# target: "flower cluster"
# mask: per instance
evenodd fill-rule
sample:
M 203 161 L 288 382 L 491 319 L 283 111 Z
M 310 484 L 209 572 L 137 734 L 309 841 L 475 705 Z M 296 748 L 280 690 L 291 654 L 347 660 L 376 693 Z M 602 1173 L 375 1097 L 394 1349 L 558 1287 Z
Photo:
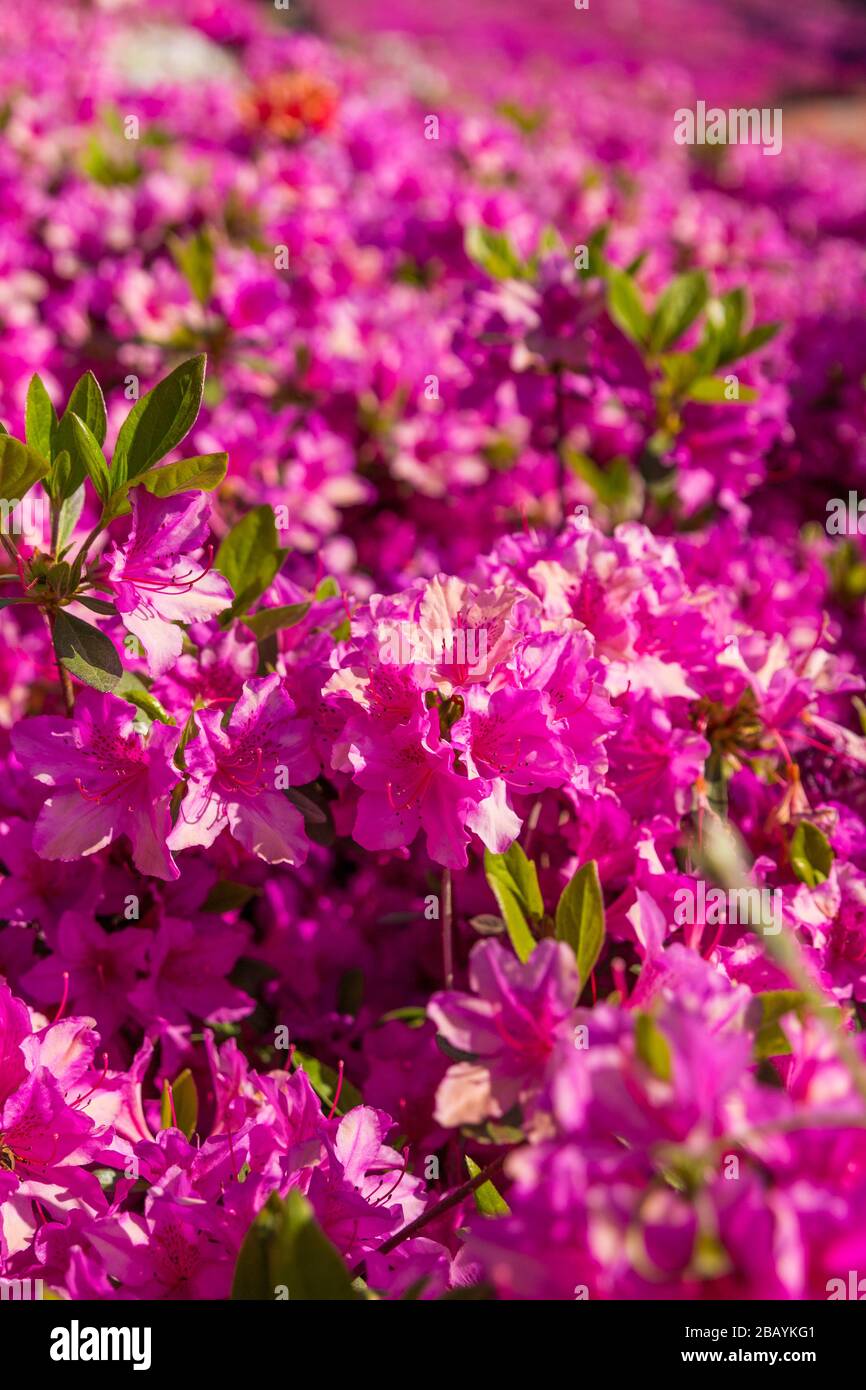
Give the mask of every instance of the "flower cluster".
M 466 15 L 441 6 L 426 64 L 413 41 L 362 53 L 240 0 L 133 1 L 4 15 L 0 62 L 0 280 L 0 1279 L 40 1279 L 59 1299 L 334 1298 L 820 1298 L 862 1263 L 866 1181 L 866 561 L 857 498 L 866 493 L 865 160 L 810 130 L 806 104 L 772 160 L 753 146 L 689 150 L 673 141 L 675 110 L 704 95 L 774 104 L 780 84 L 847 83 L 847 53 L 866 43 L 848 12 L 791 7 L 810 35 L 809 61 L 768 40 L 744 77 L 745 38 L 714 3 L 694 11 L 718 64 L 659 63 L 603 18 L 538 7 L 538 63 L 516 74 L 505 59 L 531 42 L 517 13 L 482 20 L 490 67 L 476 76 L 452 39 Z M 846 527 L 824 525 L 833 499 L 845 499 Z M 320 13 L 341 32 L 343 5 L 323 0 Z M 683 7 L 652 0 L 662 30 Z M 410 0 L 394 0 L 394 16 L 412 33 Z

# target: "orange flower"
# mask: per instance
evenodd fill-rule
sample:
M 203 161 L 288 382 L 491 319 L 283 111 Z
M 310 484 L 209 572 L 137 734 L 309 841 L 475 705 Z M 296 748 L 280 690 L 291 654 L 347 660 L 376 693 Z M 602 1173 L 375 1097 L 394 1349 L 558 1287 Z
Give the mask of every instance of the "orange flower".
M 329 80 L 311 73 L 298 72 L 272 75 L 256 85 L 242 98 L 242 112 L 245 123 L 250 127 L 263 130 L 286 141 L 296 141 L 308 133 L 324 130 L 330 125 L 337 107 L 337 90 Z

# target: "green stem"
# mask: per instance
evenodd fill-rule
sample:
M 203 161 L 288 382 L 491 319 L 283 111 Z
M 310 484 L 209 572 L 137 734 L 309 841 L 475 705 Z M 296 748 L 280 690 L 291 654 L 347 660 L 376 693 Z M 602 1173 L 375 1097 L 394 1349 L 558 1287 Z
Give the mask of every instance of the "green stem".
M 454 981 L 453 950 L 453 896 L 451 871 L 445 867 L 442 876 L 442 935 L 444 980 L 446 989 L 452 989 Z
M 74 715 L 74 690 L 70 674 L 64 665 L 58 652 L 55 629 L 55 616 L 52 612 L 46 614 L 50 631 L 66 713 L 71 719 Z
M 99 522 L 91 531 L 82 544 L 79 550 L 72 567 L 74 571 L 79 570 L 88 551 L 93 542 L 104 528 L 102 516 Z

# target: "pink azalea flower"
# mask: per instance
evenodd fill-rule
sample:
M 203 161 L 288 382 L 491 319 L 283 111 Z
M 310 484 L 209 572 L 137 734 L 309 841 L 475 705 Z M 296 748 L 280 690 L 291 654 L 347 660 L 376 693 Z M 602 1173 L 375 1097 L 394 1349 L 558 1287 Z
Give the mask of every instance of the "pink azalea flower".
M 466 714 L 451 727 L 452 739 L 465 753 L 482 777 L 501 777 L 515 792 L 530 793 L 567 783 L 576 772 L 576 760 L 569 747 L 563 743 L 553 726 L 554 720 L 550 705 L 540 691 L 503 688 L 490 694 L 472 686 L 464 698 Z
M 85 912 L 68 911 L 62 916 L 58 928 L 45 935 L 53 948 L 50 955 L 38 962 L 22 979 L 22 988 L 40 1004 L 58 1005 L 68 988 L 69 1008 L 75 1013 L 92 1016 L 99 1026 L 103 1042 L 107 1046 L 128 1015 L 128 995 L 144 971 L 150 933 L 136 926 L 108 933 Z
M 84 1166 L 100 1157 L 109 1146 L 111 1130 L 88 1113 L 85 1103 L 93 1088 L 84 1084 L 97 1039 L 87 1019 L 70 1019 L 35 1031 L 27 1009 L 0 980 L 0 1176 L 7 1169 L 12 1179 L 0 1208 L 0 1254 L 25 1247 L 41 1222 L 34 1213 L 33 1198 L 59 1218 L 61 1213 L 84 1202 L 102 1203 L 99 1185 Z
M 540 941 L 525 965 L 495 940 L 478 942 L 470 957 L 470 980 L 474 993 L 444 992 L 433 994 L 427 1010 L 445 1040 L 462 1052 L 473 1054 L 476 1060 L 458 1062 L 450 1068 L 437 1092 L 436 1118 L 441 1124 L 479 1123 L 488 1116 L 504 1116 L 518 1100 L 526 1099 L 542 1084 L 557 1042 L 567 1038 L 580 985 L 573 950 L 563 942 Z
M 196 845 L 209 846 L 226 827 L 247 850 L 272 863 L 301 864 L 306 857 L 308 847 L 302 815 L 283 794 L 286 788 L 305 784 L 317 776 L 318 762 L 311 748 L 311 728 L 309 720 L 295 718 L 295 707 L 276 674 L 247 681 L 225 728 L 221 710 L 199 710 L 194 716 L 200 734 L 184 750 L 190 781 L 169 843 L 174 851 Z
M 49 861 L 39 856 L 33 849 L 33 826 L 22 820 L 11 818 L 0 827 L 0 858 L 10 871 L 0 884 L 0 916 L 12 922 L 36 922 L 44 929 L 56 925 L 69 902 L 75 898 L 95 904 L 101 896 L 102 869 L 96 861 L 78 862 L 72 867 L 59 861 Z
M 24 721 L 12 732 L 13 747 L 23 767 L 52 791 L 37 818 L 33 846 L 42 858 L 68 860 L 92 854 L 112 843 L 121 834 L 129 837 L 134 865 L 141 871 L 167 880 L 179 875 L 166 843 L 170 827 L 169 801 L 178 777 L 171 758 L 179 735 L 177 729 L 154 722 L 146 740 L 133 731 L 134 707 L 115 697 L 84 689 L 77 694 L 75 717 L 71 720 L 42 715 Z
M 206 919 L 187 921 L 164 917 L 149 943 L 148 974 L 129 993 L 129 1003 L 146 1019 L 184 1025 L 190 1018 L 227 1022 L 243 1017 L 252 1010 L 253 1000 L 230 984 L 227 978 L 243 948 L 245 937 L 240 930 Z
M 504 782 L 460 775 L 454 766 L 455 750 L 440 735 L 438 714 L 434 710 L 379 737 L 374 731 L 358 737 L 350 751 L 356 782 L 362 789 L 353 834 L 358 843 L 369 849 L 396 849 L 411 843 L 421 827 L 425 830 L 430 857 L 447 867 L 462 868 L 467 864 L 466 846 L 473 830 L 493 852 L 504 852 L 520 830 L 520 821 L 506 803 Z
M 226 578 L 209 568 L 198 558 L 209 534 L 210 498 L 204 493 L 187 493 L 161 500 L 140 486 L 132 492 L 133 522 L 127 542 L 113 550 L 108 578 L 113 588 L 116 605 L 126 628 L 140 640 L 147 654 L 149 671 L 156 676 L 164 674 L 181 654 L 183 635 L 177 624 L 202 621 L 222 613 L 231 603 L 233 594 Z

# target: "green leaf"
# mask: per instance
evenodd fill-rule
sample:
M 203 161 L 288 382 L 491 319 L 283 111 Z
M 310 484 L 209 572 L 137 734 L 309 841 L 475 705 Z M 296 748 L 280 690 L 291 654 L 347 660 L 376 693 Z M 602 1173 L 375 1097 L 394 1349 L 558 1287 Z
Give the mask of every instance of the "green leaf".
M 496 112 L 511 122 L 524 134 L 533 134 L 544 122 L 546 114 L 542 111 L 531 110 L 523 107 L 516 101 L 507 100 L 499 103 L 496 107 Z
M 587 242 L 588 262 L 587 266 L 579 271 L 580 277 L 584 279 L 604 277 L 610 267 L 605 257 L 604 250 L 610 231 L 610 225 L 606 223 L 600 226 L 592 233 Z
M 782 322 L 769 322 L 765 324 L 758 325 L 751 329 L 737 345 L 737 358 L 742 357 L 756 351 L 774 338 L 782 328 Z
M 176 1127 L 190 1140 L 197 1126 L 199 1104 L 196 1085 L 190 1069 L 185 1068 L 171 1085 L 169 1094 L 168 1082 L 164 1083 L 162 1102 L 162 1128 Z M 174 1104 L 174 1121 L 171 1115 L 171 1105 L 172 1099 Z M 168 1123 L 166 1123 L 166 1109 L 168 1113 Z
M 473 1193 L 476 1205 L 481 1214 L 491 1217 L 496 1217 L 510 1214 L 510 1208 L 492 1182 L 488 1180 L 475 1189 Z M 474 1178 L 481 1172 L 481 1168 L 466 1154 L 465 1161 L 470 1178 Z
M 350 1275 L 340 1255 L 316 1222 L 311 1205 L 294 1187 L 284 1200 L 274 1191 L 254 1220 L 242 1244 L 235 1267 L 231 1293 L 232 1300 L 257 1301 L 273 1301 L 279 1290 L 286 1289 L 289 1301 L 355 1301 L 359 1296 L 352 1286 Z
M 143 686 L 133 685 L 130 681 L 127 685 L 127 679 L 134 673 L 126 672 L 123 680 L 115 692 L 133 705 L 145 715 L 150 722 L 157 722 L 172 726 L 176 725 L 176 719 L 164 707 L 151 692 Z
M 137 401 L 121 427 L 112 461 L 112 477 L 115 490 L 148 470 L 179 444 L 193 426 L 199 411 L 203 390 L 205 366 L 205 355 L 199 355 L 183 363 Z
M 528 859 L 516 840 L 503 855 L 498 855 L 485 848 L 484 864 L 487 881 L 494 895 L 507 928 L 512 945 L 522 963 L 529 959 L 536 943 L 528 924 L 528 917 L 539 922 L 544 912 L 535 864 Z
M 55 494 L 52 490 L 52 496 L 58 496 L 63 498 L 60 507 L 57 538 L 58 551 L 63 551 L 73 533 L 82 512 L 85 500 L 85 488 L 83 484 L 69 496 L 65 496 L 63 492 Z M 56 458 L 53 466 L 59 473 L 63 471 L 61 460 L 67 460 L 66 468 L 71 466 L 68 453 L 64 451 Z
M 94 437 L 100 448 L 104 445 L 107 426 L 107 418 L 104 398 L 98 382 L 93 374 L 88 371 L 77 382 L 69 399 L 64 415 L 75 414 L 83 421 Z
M 195 298 L 203 305 L 207 304 L 212 295 L 215 271 L 215 257 L 213 241 L 207 228 L 201 228 L 186 240 L 176 237 L 169 238 L 169 248 L 178 267 L 185 278 Z
M 640 290 L 635 280 L 624 271 L 616 267 L 609 266 L 606 273 L 607 291 L 607 307 L 610 318 L 630 340 L 639 345 L 645 345 L 649 331 L 649 318 L 646 312 Z
M 635 1022 L 635 1039 L 637 1055 L 658 1079 L 669 1082 L 672 1078 L 672 1061 L 669 1045 L 664 1035 L 649 1015 L 645 1013 L 638 1013 Z
M 243 621 L 255 634 L 257 638 L 262 639 L 272 635 L 281 629 L 293 627 L 303 620 L 312 607 L 310 602 L 261 609 L 257 613 L 244 617 Z
M 662 351 L 678 341 L 698 316 L 709 298 L 709 287 L 704 270 L 692 270 L 675 277 L 662 293 L 653 312 L 649 334 L 649 347 L 654 352 Z
M 236 596 L 230 611 L 233 615 L 245 613 L 253 602 L 270 586 L 285 555 L 278 548 L 274 512 L 270 506 L 262 505 L 252 509 L 229 533 L 220 545 L 215 561 L 215 567 L 230 583 Z
M 778 1021 L 788 1013 L 796 1010 L 802 1017 L 803 1006 L 807 1003 L 806 995 L 800 991 L 788 989 L 761 992 L 754 996 L 749 1009 L 749 1017 L 754 1019 L 755 1034 L 754 1051 L 755 1060 L 762 1060 L 776 1056 L 787 1055 L 791 1052 L 790 1042 Z
M 555 913 L 555 938 L 571 945 L 576 958 L 581 989 L 586 985 L 598 959 L 605 937 L 605 920 L 603 898 L 596 861 L 592 860 L 580 867 L 562 893 Z
M 52 564 L 45 575 L 45 583 L 56 595 L 65 596 L 71 591 L 71 567 L 66 561 L 62 561 Z
M 418 1006 L 406 1006 L 389 1011 L 378 1020 L 379 1025 L 394 1021 L 405 1022 L 409 1028 L 421 1027 L 427 1021 L 427 1014 L 425 1008 Z
M 81 170 L 89 179 L 106 187 L 131 184 L 139 180 L 143 172 L 142 166 L 132 158 L 116 158 L 106 150 L 99 140 L 94 136 L 89 141 L 79 160 Z
M 58 430 L 57 440 L 68 440 L 69 450 L 72 462 L 72 478 L 87 476 L 93 485 L 101 501 L 106 502 L 111 492 L 111 481 L 107 463 L 97 439 L 85 422 L 73 412 L 67 412 Z
M 78 595 L 75 600 L 92 611 L 102 615 L 111 616 L 116 615 L 117 611 L 116 606 L 112 603 L 105 600 L 99 599 L 91 595 Z
M 339 1082 L 338 1073 L 325 1064 L 310 1056 L 300 1052 L 296 1049 L 293 1054 L 293 1062 L 296 1068 L 304 1071 L 316 1093 L 329 1109 L 333 1105 Z M 344 1078 L 340 1091 L 337 1115 L 343 1115 L 363 1103 L 362 1095 L 355 1086 Z
M 227 471 L 228 457 L 227 453 L 217 453 L 209 455 L 196 456 L 150 470 L 138 477 L 135 482 L 142 484 L 152 495 L 165 498 L 191 490 L 212 491 L 224 480 Z
M 25 409 L 25 436 L 28 445 L 47 460 L 51 458 L 53 434 L 58 422 L 56 412 L 43 383 L 38 374 L 34 374 L 29 384 Z
M 566 455 L 566 461 L 571 470 L 591 487 L 600 504 L 609 508 L 626 506 L 636 497 L 637 477 L 628 458 L 623 455 L 617 455 L 609 461 L 604 469 L 599 468 L 587 455 L 569 451 Z
M 219 915 L 232 911 L 239 911 L 253 898 L 258 894 L 259 890 L 249 885 L 223 880 L 216 883 L 210 890 L 202 906 L 202 911 Z
M 8 435 L 0 435 L 0 500 L 14 503 L 22 500 L 32 486 L 49 473 L 49 461 L 38 451 Z
M 102 692 L 113 691 L 124 672 L 118 655 L 110 639 L 98 629 L 60 609 L 55 617 L 54 638 L 58 657 L 70 672 L 86 684 Z
M 814 887 L 826 880 L 829 876 L 834 858 L 834 852 L 824 834 L 814 825 L 806 821 L 801 821 L 797 826 L 791 841 L 790 852 L 791 866 L 796 877 L 810 887 Z
M 169 1083 L 166 1078 L 163 1083 L 163 1087 L 161 1097 L 160 1120 L 160 1130 L 166 1130 L 172 1127 L 172 1118 L 171 1109 L 172 1103 Z
M 705 334 L 708 345 L 712 343 L 712 351 L 707 360 L 707 369 L 736 360 L 737 348 L 749 308 L 749 297 L 744 287 L 738 287 L 708 302 Z
M 685 394 L 692 383 L 701 375 L 703 368 L 701 356 L 698 352 L 676 352 L 662 355 L 658 360 L 658 364 L 661 368 L 665 378 L 665 384 L 675 397 Z
M 333 597 L 339 597 L 340 593 L 339 585 L 336 579 L 332 576 L 326 576 L 319 583 L 314 593 L 314 601 L 321 602 Z
M 731 396 L 727 395 L 728 385 L 725 378 L 714 376 L 702 376 L 693 381 L 688 390 L 688 399 L 701 403 L 742 404 L 757 400 L 759 393 L 755 388 L 737 383 L 737 395 Z
M 72 462 L 68 448 L 55 448 L 54 455 L 45 486 L 53 501 L 58 502 L 67 499 L 82 488 L 83 476 L 79 481 L 78 487 L 72 488 L 68 487 L 72 476 Z M 55 433 L 55 446 L 57 442 Z
M 473 226 L 466 229 L 464 237 L 464 247 L 467 257 L 482 268 L 492 278 L 501 280 L 525 277 L 525 267 L 519 255 L 511 243 L 507 233 L 482 226 Z

